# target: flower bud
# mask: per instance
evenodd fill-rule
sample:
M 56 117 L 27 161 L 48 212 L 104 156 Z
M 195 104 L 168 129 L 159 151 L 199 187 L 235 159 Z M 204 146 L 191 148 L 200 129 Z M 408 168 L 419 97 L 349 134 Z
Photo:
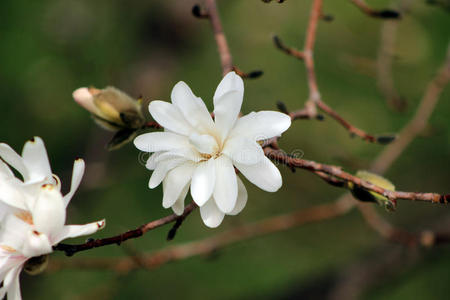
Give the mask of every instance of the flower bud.
M 33 257 L 27 260 L 24 266 L 24 271 L 28 274 L 33 275 L 37 275 L 41 273 L 47 268 L 49 259 L 49 254 L 44 254 L 46 255 L 36 256 L 38 257 Z
M 382 206 L 391 211 L 395 209 L 395 203 L 391 201 L 386 197 L 372 191 L 368 191 L 360 187 L 354 185 L 353 183 L 349 182 L 348 185 L 354 197 L 361 201 L 366 202 L 373 202 L 377 203 Z M 366 171 L 361 171 L 356 172 L 355 176 L 375 185 L 387 190 L 391 191 L 395 191 L 395 186 L 387 179 L 383 177 L 373 173 Z
M 107 87 L 104 89 L 89 88 L 83 87 L 73 91 L 73 97 L 76 102 L 91 113 L 97 124 L 106 129 L 116 131 L 126 128 L 129 129 L 138 129 L 144 124 L 145 120 L 142 114 L 140 101 L 132 98 L 123 92 L 113 87 Z

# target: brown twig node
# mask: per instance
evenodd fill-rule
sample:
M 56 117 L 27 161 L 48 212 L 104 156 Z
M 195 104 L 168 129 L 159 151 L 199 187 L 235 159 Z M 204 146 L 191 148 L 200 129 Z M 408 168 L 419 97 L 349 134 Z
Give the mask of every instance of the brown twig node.
M 388 9 L 377 10 L 370 7 L 362 0 L 351 0 L 359 9 L 367 15 L 373 17 L 377 18 L 390 19 L 400 19 L 401 15 L 398 11 L 394 10 Z
M 296 49 L 286 46 L 277 35 L 274 35 L 273 38 L 274 45 L 280 50 L 286 53 L 287 54 L 302 60 L 304 59 L 304 53 Z
M 209 17 L 208 13 L 198 4 L 197 4 L 192 7 L 192 12 L 193 16 L 194 16 L 201 19 L 205 19 Z
M 255 79 L 260 77 L 265 73 L 261 70 L 256 70 L 246 73 L 241 70 L 236 66 L 233 66 L 233 70 L 235 73 L 243 78 L 251 79 Z

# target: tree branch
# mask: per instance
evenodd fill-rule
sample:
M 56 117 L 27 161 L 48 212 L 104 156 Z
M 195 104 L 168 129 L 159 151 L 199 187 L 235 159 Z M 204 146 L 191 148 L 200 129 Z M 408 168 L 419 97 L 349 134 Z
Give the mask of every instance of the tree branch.
M 82 244 L 75 245 L 63 244 L 61 243 L 53 247 L 53 250 L 58 251 L 64 251 L 67 256 L 73 256 L 75 253 L 99 247 L 115 244 L 119 245 L 123 242 L 130 239 L 137 238 L 154 229 L 160 227 L 164 225 L 178 220 L 183 219 L 193 211 L 197 206 L 193 202 L 186 206 L 183 214 L 180 216 L 173 214 L 150 222 L 142 225 L 136 229 L 132 230 L 126 232 L 112 237 L 92 240 Z
M 233 70 L 232 58 L 225 35 L 223 31 L 222 26 L 219 15 L 217 9 L 215 0 L 205 0 L 206 10 L 213 30 L 214 36 L 217 46 L 220 57 L 223 75 L 225 75 L 229 72 Z

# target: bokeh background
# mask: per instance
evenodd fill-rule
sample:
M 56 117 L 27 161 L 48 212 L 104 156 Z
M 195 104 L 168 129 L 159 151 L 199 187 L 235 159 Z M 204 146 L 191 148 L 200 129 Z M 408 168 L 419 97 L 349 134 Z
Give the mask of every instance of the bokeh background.
M 147 185 L 150 174 L 139 162 L 137 150 L 130 144 L 115 152 L 107 152 L 104 148 L 112 134 L 96 127 L 87 113 L 72 100 L 71 94 L 77 87 L 93 85 L 100 88 L 113 85 L 136 97 L 168 100 L 172 86 L 179 80 L 185 81 L 212 109 L 212 95 L 221 77 L 220 63 L 208 21 L 195 19 L 191 14 L 191 7 L 201 0 L 166 1 L 6 0 L 0 2 L 0 139 L 20 151 L 25 141 L 36 135 L 44 138 L 54 172 L 62 177 L 63 189 L 68 190 L 73 160 L 82 156 L 87 164 L 86 174 L 80 189 L 72 201 L 68 213 L 69 223 L 82 223 L 106 217 L 107 227 L 93 237 L 105 237 L 119 233 L 170 213 L 161 207 L 162 189 L 148 190 Z M 196 257 L 166 265 L 153 271 L 138 270 L 125 275 L 99 270 L 66 270 L 33 277 L 22 273 L 21 280 L 24 299 L 319 299 L 334 295 L 344 286 L 362 290 L 358 297 L 366 299 L 449 299 L 450 246 L 442 246 L 432 249 L 403 250 L 386 242 L 366 225 L 358 211 L 353 211 L 345 216 L 237 244 L 219 251 L 212 257 Z M 399 23 L 394 50 L 393 74 L 397 91 L 408 103 L 407 109 L 400 113 L 390 109 L 377 86 L 376 67 L 383 21 L 365 16 L 348 1 L 325 1 L 324 12 L 334 16 L 333 22 L 320 22 L 315 54 L 318 82 L 324 100 L 352 123 L 372 133 L 396 133 L 411 118 L 427 84 L 445 58 L 450 32 L 450 14 L 444 6 L 427 4 L 424 0 L 411 0 L 410 10 Z M 277 33 L 288 45 L 302 46 L 311 1 L 290 0 L 282 4 L 245 0 L 221 0 L 218 5 L 235 63 L 243 70 L 261 69 L 265 74 L 259 79 L 246 81 L 243 111 L 276 110 L 276 100 L 283 100 L 291 110 L 300 108 L 308 94 L 303 63 L 274 49 L 271 36 Z M 280 167 L 285 183 L 278 193 L 266 193 L 247 183 L 249 201 L 244 211 L 237 217 L 227 217 L 219 229 L 209 229 L 204 226 L 197 210 L 186 220 L 173 241 L 166 242 L 167 226 L 120 246 L 111 246 L 76 254 L 80 257 L 117 257 L 132 252 L 145 253 L 172 245 L 211 236 L 233 226 L 332 201 L 345 192 L 327 185 L 311 174 L 302 170 L 292 173 L 285 167 Z M 426 130 L 406 150 L 386 175 L 402 190 L 446 192 L 450 191 L 450 89 L 446 88 Z M 383 147 L 350 138 L 347 132 L 328 117 L 325 121 L 296 121 L 279 143 L 285 151 L 302 150 L 305 158 L 343 166 L 351 172 L 366 168 Z M 396 225 L 411 230 L 422 230 L 442 221 L 448 226 L 449 211 L 447 207 L 421 203 L 401 202 L 396 213 L 388 213 L 380 208 L 379 213 Z M 364 286 L 351 286 L 355 269 L 370 274 L 379 265 L 384 267 Z M 374 8 L 397 7 L 401 1 L 368 1 Z M 393 251 L 403 251 L 401 258 L 383 265 L 382 260 Z M 63 253 L 55 253 L 52 258 L 64 259 Z

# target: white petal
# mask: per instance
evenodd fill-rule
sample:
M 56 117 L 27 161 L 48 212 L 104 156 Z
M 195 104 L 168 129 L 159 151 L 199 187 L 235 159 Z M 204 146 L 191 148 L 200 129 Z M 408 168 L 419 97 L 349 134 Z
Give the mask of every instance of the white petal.
M 251 182 L 260 188 L 266 191 L 271 192 L 275 192 L 280 188 L 282 184 L 282 180 L 281 175 L 279 171 L 275 165 L 265 156 L 262 161 L 255 165 L 248 165 L 240 164 L 235 162 L 235 165 L 246 178 Z
M 0 228 L 0 244 L 5 245 L 11 247 L 16 250 L 22 251 L 23 246 L 28 238 L 28 232 L 32 231 L 32 226 L 24 221 L 13 214 L 7 214 L 2 222 L 2 226 Z M 18 211 L 16 212 L 19 216 L 19 213 L 23 213 L 23 211 Z
M 200 153 L 211 154 L 216 151 L 217 151 L 218 147 L 217 142 L 211 135 L 200 135 L 196 133 L 192 133 L 189 137 L 190 142 Z
M 169 208 L 177 201 L 186 185 L 191 181 L 192 175 L 196 167 L 191 163 L 186 163 L 171 170 L 167 175 L 163 181 L 163 208 Z
M 190 146 L 186 148 L 184 148 L 176 149 L 168 151 L 166 151 L 160 155 L 155 159 L 155 163 L 157 164 L 165 160 L 171 159 L 184 158 L 187 160 L 194 162 L 199 162 L 204 159 L 197 150 Z
M 67 194 L 63 197 L 65 206 L 67 207 L 68 203 L 69 203 L 80 184 L 84 173 L 85 168 L 85 164 L 83 159 L 78 159 L 74 161 L 73 169 L 71 183 L 71 187 L 69 193 Z
M 149 110 L 152 117 L 162 126 L 176 133 L 184 135 L 188 135 L 192 132 L 192 128 L 190 124 L 186 120 L 183 115 L 176 106 L 170 103 L 162 101 L 152 101 L 149 105 Z
M 23 183 L 19 180 L 15 178 L 8 179 L 4 179 L 0 180 L 0 201 L 11 206 L 21 209 L 27 209 L 27 203 L 25 202 L 26 198 L 24 194 Z
M 56 235 L 52 241 L 52 244 L 55 245 L 63 240 L 67 239 L 68 238 L 72 238 L 81 236 L 90 235 L 104 228 L 106 223 L 105 224 L 105 220 L 99 220 L 101 221 L 93 222 L 88 224 L 82 225 L 68 225 L 64 226 L 62 230 Z
M 243 93 L 236 91 L 230 91 L 214 101 L 214 112 L 216 129 L 222 141 L 226 138 L 228 134 L 233 127 L 238 117 L 241 107 L 243 99 Z
M 210 131 L 214 126 L 211 116 L 206 106 L 201 98 L 195 96 L 187 84 L 181 81 L 176 84 L 173 89 L 171 94 L 171 98 L 172 102 L 182 113 L 187 121 L 197 130 L 204 132 Z
M 0 179 L 5 180 L 3 179 L 12 178 L 14 177 L 14 175 L 13 173 L 7 164 L 5 163 L 0 159 Z
M 153 132 L 140 135 L 135 138 L 134 143 L 137 149 L 146 152 L 152 152 L 165 151 L 174 149 L 183 148 L 189 147 L 189 142 L 187 137 L 175 133 L 167 132 Z
M 243 183 L 239 177 L 237 175 L 238 193 L 236 204 L 234 208 L 228 215 L 236 215 L 240 213 L 246 205 L 248 197 L 247 191 Z
M 23 177 L 25 181 L 29 179 L 29 175 L 28 170 L 22 157 L 17 154 L 9 145 L 2 143 L 0 143 L 0 158 L 2 159 L 11 166 L 19 172 Z
M 205 225 L 211 228 L 215 228 L 219 226 L 222 222 L 224 217 L 224 213 L 220 211 L 215 202 L 212 198 L 204 204 L 204 205 L 200 207 L 200 214 L 203 221 Z
M 21 264 L 9 270 L 6 275 L 3 282 L 3 286 L 0 289 L 0 299 L 3 299 L 7 293 L 7 299 L 10 300 L 21 300 L 21 296 L 19 280 L 19 276 L 22 269 L 22 264 Z
M 65 222 L 66 214 L 66 210 L 65 206 L 64 201 L 60 192 L 56 190 L 54 186 L 48 185 L 44 185 L 41 189 L 39 196 L 32 210 L 31 209 L 34 224 L 37 231 L 46 234 L 50 239 L 63 228 Z
M 191 189 L 191 195 L 193 199 L 198 206 L 202 206 L 211 196 L 213 192 L 215 183 L 215 163 L 213 157 L 207 161 L 199 163 L 196 168 L 192 176 Z
M 265 157 L 264 152 L 261 146 L 255 141 L 246 137 L 237 136 L 227 140 L 225 143 L 224 148 L 222 152 L 232 159 L 235 162 L 242 164 L 249 165 L 253 165 L 258 163 L 262 161 Z
M 149 181 L 149 188 L 152 189 L 158 186 L 163 180 L 166 176 L 169 171 L 183 163 L 186 162 L 186 158 L 177 158 L 173 159 L 170 159 L 159 162 L 153 172 Z
M 225 94 L 231 91 L 235 91 L 241 93 L 243 96 L 244 90 L 244 84 L 242 78 L 239 76 L 234 72 L 229 72 L 222 80 L 219 84 L 216 90 L 213 98 L 215 103 L 216 99 L 217 100 Z
M 27 238 L 25 242 L 21 251 L 24 256 L 29 257 L 39 256 L 45 254 L 52 252 L 52 245 L 51 245 L 47 235 L 30 229 L 27 233 Z
M 189 182 L 184 188 L 181 193 L 179 197 L 172 207 L 172 209 L 176 215 L 182 215 L 184 211 L 184 205 L 185 199 L 187 195 L 189 188 Z
M 216 201 L 217 206 L 222 212 L 227 213 L 231 212 L 235 206 L 237 198 L 238 193 L 238 189 L 235 170 L 231 161 L 228 157 L 223 155 L 218 158 L 215 161 L 216 178 L 214 191 L 213 196 L 215 203 Z
M 156 160 L 162 154 L 166 152 L 164 151 L 159 151 L 161 152 L 156 152 L 151 155 L 148 159 L 146 163 L 146 168 L 150 170 L 154 170 L 155 169 L 157 165 Z
M 279 136 L 290 127 L 291 123 L 291 118 L 287 115 L 279 112 L 271 111 L 261 111 L 259 112 L 253 112 L 238 119 L 235 126 L 230 133 L 230 137 L 241 136 L 245 136 L 250 138 L 256 141 L 267 139 L 277 136 Z
M 75 101 L 81 106 L 90 112 L 94 114 L 99 114 L 99 109 L 95 106 L 94 102 L 94 98 L 92 94 L 90 93 L 88 88 L 84 87 L 80 88 L 79 88 L 72 93 L 72 95 Z
M 29 173 L 29 181 L 35 182 L 43 180 L 52 178 L 52 174 L 49 161 L 45 147 L 45 146 L 41 138 L 35 136 L 34 139 L 26 142 L 22 152 L 23 161 L 25 163 Z

